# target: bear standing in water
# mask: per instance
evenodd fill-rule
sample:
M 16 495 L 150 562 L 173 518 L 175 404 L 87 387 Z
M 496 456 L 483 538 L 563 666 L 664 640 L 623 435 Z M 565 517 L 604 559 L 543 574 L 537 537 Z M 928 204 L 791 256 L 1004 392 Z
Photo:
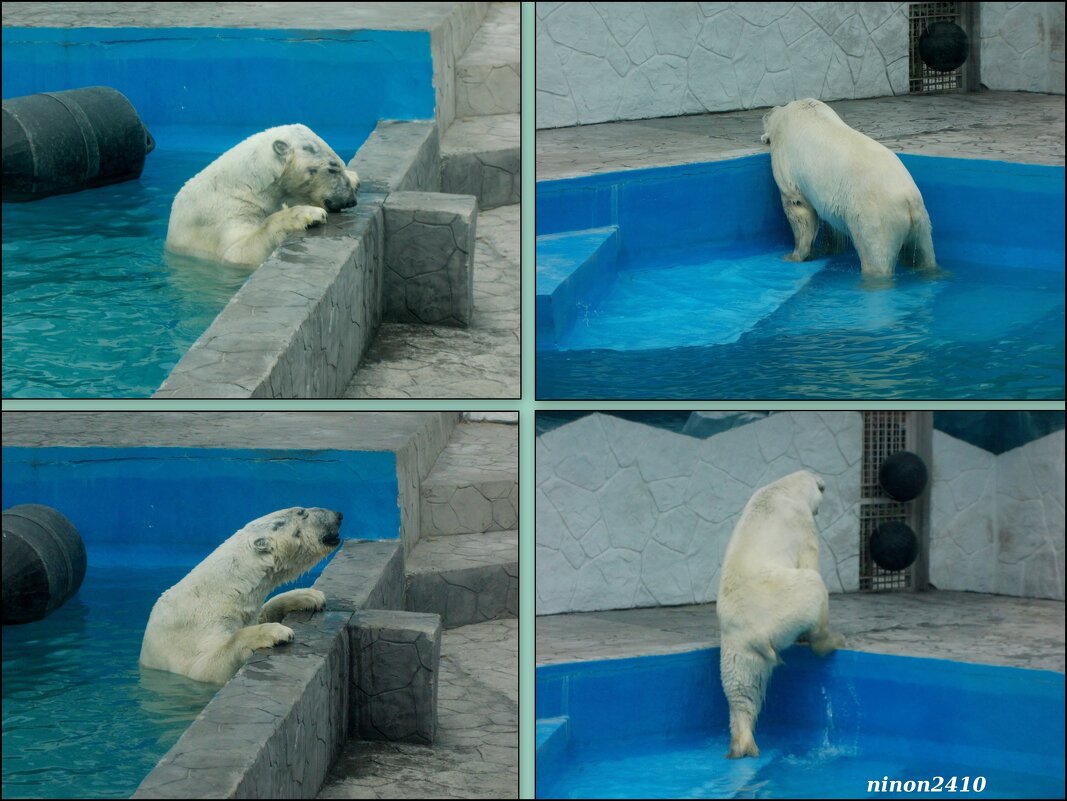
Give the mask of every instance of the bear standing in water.
M 794 234 L 795 250 L 784 258 L 790 261 L 807 261 L 821 219 L 835 234 L 850 237 L 859 255 L 863 275 L 892 276 L 898 257 L 910 266 L 931 270 L 936 267 L 930 220 L 917 186 L 900 159 L 883 145 L 846 125 L 834 111 L 818 100 L 805 98 L 771 110 L 764 116 L 762 141 L 770 146 L 773 175 L 781 196 L 781 203 Z
M 167 250 L 204 259 L 258 267 L 289 234 L 326 221 L 327 213 L 356 205 L 359 179 L 355 172 L 346 170 L 340 158 L 323 140 L 302 124 L 275 127 L 254 135 L 231 148 L 186 183 L 173 200 L 166 243 Z

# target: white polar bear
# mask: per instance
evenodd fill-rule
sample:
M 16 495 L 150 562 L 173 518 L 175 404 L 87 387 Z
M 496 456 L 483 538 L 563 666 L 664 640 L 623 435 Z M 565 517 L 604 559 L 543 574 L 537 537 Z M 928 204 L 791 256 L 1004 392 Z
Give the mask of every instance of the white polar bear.
M 327 213 L 355 205 L 359 179 L 355 172 L 346 170 L 337 154 L 306 126 L 297 124 L 275 127 L 249 137 L 226 152 L 184 184 L 173 201 L 166 243 L 167 250 L 206 259 L 250 266 L 259 266 L 288 235 L 327 220 Z
M 341 513 L 324 509 L 296 507 L 280 510 L 254 520 L 225 541 L 178 583 L 163 593 L 152 608 L 143 639 L 140 663 L 146 667 L 182 674 L 199 681 L 221 683 L 231 678 L 255 650 L 294 640 L 293 630 L 279 623 L 289 611 L 323 609 L 325 604 L 325 594 L 315 589 L 298 589 L 280 594 L 264 604 L 264 599 L 274 588 L 301 575 L 340 545 Z
M 726 550 L 716 605 L 721 631 L 720 667 L 722 684 L 729 705 L 731 742 L 728 757 L 760 756 L 752 733 L 772 670 L 780 662 L 779 653 L 805 634 L 814 652 L 821 656 L 845 645 L 844 638 L 828 629 L 828 594 L 818 569 L 818 543 L 814 517 L 822 498 L 824 481 L 812 473 L 801 469 L 756 491 L 747 503 Z
M 857 250 L 864 275 L 892 276 L 898 256 L 910 266 L 926 269 L 936 268 L 929 217 L 918 188 L 897 155 L 879 143 L 846 125 L 834 111 L 818 100 L 808 98 L 774 108 L 763 117 L 763 142 L 770 145 L 773 174 L 796 242 L 793 252 L 784 259 L 799 262 L 809 258 L 820 219 L 831 228 L 832 248 L 839 247 L 842 234 L 851 238 Z

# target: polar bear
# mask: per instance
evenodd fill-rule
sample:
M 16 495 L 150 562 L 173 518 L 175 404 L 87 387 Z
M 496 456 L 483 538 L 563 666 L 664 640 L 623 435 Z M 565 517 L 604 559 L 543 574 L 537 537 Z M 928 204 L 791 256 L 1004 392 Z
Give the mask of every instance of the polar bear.
M 818 569 L 818 543 L 814 517 L 822 498 L 825 483 L 813 473 L 802 469 L 757 490 L 746 504 L 726 550 L 716 604 L 721 634 L 720 664 L 722 685 L 729 705 L 731 742 L 728 757 L 760 756 L 752 733 L 772 670 L 780 662 L 779 653 L 805 635 L 815 653 L 822 656 L 844 646 L 844 638 L 828 629 L 828 594 Z
M 323 140 L 302 124 L 273 127 L 254 135 L 234 146 L 185 183 L 173 201 L 165 246 L 169 251 L 221 262 L 258 267 L 289 234 L 326 221 L 327 213 L 356 205 L 359 177 L 354 171 L 346 170 L 340 158 Z
M 835 249 L 846 235 L 851 238 L 859 255 L 863 275 L 892 276 L 898 256 L 908 265 L 928 270 L 936 268 L 929 216 L 918 188 L 897 155 L 879 143 L 846 125 L 830 107 L 811 97 L 774 108 L 764 116 L 762 141 L 770 146 L 773 175 L 779 189 L 783 208 L 795 238 L 794 251 L 783 258 L 790 261 L 808 260 L 820 219 L 832 230 L 825 232 Z
M 224 542 L 178 583 L 160 595 L 151 612 L 143 639 L 140 662 L 143 666 L 181 674 L 202 682 L 224 683 L 238 671 L 254 650 L 292 641 L 295 633 L 280 622 L 290 611 L 323 609 L 326 596 L 316 589 L 294 589 L 262 603 L 272 589 L 301 575 L 333 551 L 340 543 L 341 513 L 324 509 L 294 507 L 274 512 L 250 522 Z

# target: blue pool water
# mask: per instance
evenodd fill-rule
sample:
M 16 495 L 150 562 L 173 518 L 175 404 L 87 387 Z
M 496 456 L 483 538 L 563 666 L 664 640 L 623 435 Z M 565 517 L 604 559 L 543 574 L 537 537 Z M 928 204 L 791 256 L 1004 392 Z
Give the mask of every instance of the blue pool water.
M 923 193 L 932 218 L 940 270 L 932 276 L 901 268 L 890 280 L 863 279 L 854 252 L 797 264 L 781 261 L 792 243 L 765 155 L 729 161 L 544 182 L 538 186 L 538 283 L 537 396 L 543 398 L 923 398 L 1061 398 L 1064 392 L 1063 169 L 1059 168 L 904 156 Z
M 868 780 L 947 780 L 955 775 L 957 792 L 964 777 L 984 777 L 985 791 L 958 794 L 990 797 L 1039 798 L 1064 797 L 1064 675 L 1059 673 L 842 651 L 823 661 L 797 646 L 785 653 L 785 665 L 775 670 L 755 736 L 762 756 L 729 761 L 728 713 L 718 676 L 718 649 L 660 656 L 547 666 L 537 669 L 537 796 L 569 798 L 847 798 L 879 796 L 868 792 Z M 942 792 L 880 793 L 886 797 L 941 797 L 951 793 Z
M 251 272 L 163 253 L 170 203 L 181 185 L 224 151 L 248 136 L 271 126 L 300 122 L 312 128 L 347 162 L 381 119 L 433 118 L 434 100 L 429 34 L 422 31 L 279 30 L 200 28 L 3 28 L 3 98 L 102 84 L 116 88 L 129 98 L 158 143 L 138 181 L 28 203 L 3 205 L 3 395 L 10 397 L 142 397 L 150 395 L 248 277 Z
M 137 663 L 145 623 L 154 601 L 227 537 L 251 519 L 287 505 L 318 506 L 340 510 L 346 516 L 341 532 L 343 538 L 394 539 L 399 536 L 395 458 L 393 453 L 336 451 L 317 452 L 158 448 L 5 448 L 3 454 L 3 507 L 32 502 L 53 506 L 69 517 L 86 541 L 87 574 L 79 592 L 44 621 L 3 628 L 3 797 L 128 797 L 219 688 L 164 672 L 141 669 Z M 311 585 L 326 563 L 278 591 Z

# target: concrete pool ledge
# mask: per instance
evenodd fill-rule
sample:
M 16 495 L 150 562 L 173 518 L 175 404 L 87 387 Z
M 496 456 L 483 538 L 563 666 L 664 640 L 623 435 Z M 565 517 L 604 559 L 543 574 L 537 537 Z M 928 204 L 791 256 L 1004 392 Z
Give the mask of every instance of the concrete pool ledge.
M 383 121 L 350 162 L 362 179 L 359 206 L 330 216 L 326 224 L 288 238 L 248 280 L 182 358 L 153 397 L 342 398 L 383 319 L 468 324 L 473 306 L 472 264 L 477 211 L 473 197 L 440 194 L 439 144 L 436 123 Z M 414 234 L 431 234 L 445 228 L 441 249 L 410 246 Z M 389 247 L 386 217 L 392 218 L 395 242 Z

